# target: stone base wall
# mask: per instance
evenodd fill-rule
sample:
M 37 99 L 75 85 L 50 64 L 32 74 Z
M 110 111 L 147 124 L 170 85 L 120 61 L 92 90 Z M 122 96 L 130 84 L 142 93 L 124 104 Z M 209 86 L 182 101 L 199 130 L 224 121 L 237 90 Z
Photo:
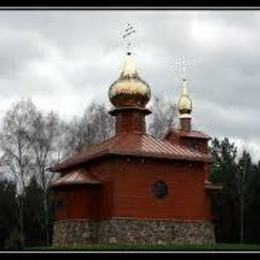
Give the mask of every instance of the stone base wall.
M 92 220 L 66 220 L 62 221 L 58 221 L 54 223 L 53 230 L 53 246 L 74 246 L 87 244 L 96 243 L 97 241 L 97 225 L 96 221 Z
M 208 222 L 199 222 L 195 223 L 187 222 L 180 222 L 157 220 L 147 220 L 114 219 L 110 220 L 104 220 L 96 222 L 92 220 L 73 220 L 59 221 L 54 223 L 53 246 L 78 245 L 82 245 L 98 243 L 118 243 L 157 244 L 172 243 L 205 244 L 214 243 L 215 241 L 214 227 L 212 223 Z

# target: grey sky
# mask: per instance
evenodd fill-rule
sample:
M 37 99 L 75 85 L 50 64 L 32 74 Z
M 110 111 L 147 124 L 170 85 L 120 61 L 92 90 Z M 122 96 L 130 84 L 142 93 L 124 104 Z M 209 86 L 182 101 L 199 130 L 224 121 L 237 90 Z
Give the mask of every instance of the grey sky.
M 134 53 L 141 76 L 150 84 L 153 94 L 163 96 L 176 102 L 180 91 L 180 78 L 173 66 L 175 58 L 186 56 L 195 60 L 195 64 L 188 74 L 189 88 L 193 101 L 193 126 L 206 132 L 212 136 L 229 137 L 241 144 L 245 143 L 256 159 L 260 159 L 260 103 L 259 99 L 260 93 L 260 30 L 260 11 L 1 11 L 0 16 L 0 106 L 3 115 L 13 102 L 29 95 L 39 108 L 45 111 L 53 110 L 59 113 L 63 118 L 68 119 L 75 115 L 80 115 L 91 101 L 108 102 L 107 92 L 110 85 L 118 77 L 124 58 L 124 50 L 120 37 L 126 23 L 130 21 L 137 29 Z

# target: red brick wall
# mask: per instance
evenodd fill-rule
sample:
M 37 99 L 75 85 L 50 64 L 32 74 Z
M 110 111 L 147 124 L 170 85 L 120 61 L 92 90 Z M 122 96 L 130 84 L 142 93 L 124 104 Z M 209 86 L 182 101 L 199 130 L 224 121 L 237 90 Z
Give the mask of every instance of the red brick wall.
M 132 218 L 175 219 L 184 220 L 207 220 L 211 219 L 210 201 L 204 189 L 204 181 L 207 175 L 208 168 L 205 164 L 201 163 L 178 162 L 167 160 L 145 159 L 130 157 L 128 158 L 108 158 L 100 161 L 92 162 L 88 167 L 88 172 L 96 174 L 103 183 L 99 190 L 97 188 L 85 186 L 73 186 L 71 191 L 75 191 L 69 196 L 64 196 L 68 193 L 60 193 L 59 196 L 63 196 L 68 203 L 69 204 L 64 211 L 56 213 L 56 219 L 73 218 L 109 218 L 113 217 Z M 165 198 L 161 199 L 156 198 L 152 192 L 152 186 L 157 180 L 162 180 L 168 184 L 168 194 Z
M 93 186 L 73 185 L 75 186 L 64 186 L 63 189 L 58 191 L 56 199 L 58 204 L 60 204 L 56 207 L 55 216 L 55 220 L 61 220 L 69 218 L 82 218 L 86 217 L 91 218 L 96 218 L 99 214 L 99 205 L 100 187 L 91 185 Z M 95 201 L 95 203 L 92 202 Z
M 115 124 L 116 133 L 127 132 L 131 132 L 135 131 L 137 132 L 144 133 L 146 129 L 145 128 L 145 115 L 141 110 L 141 112 L 137 110 L 124 110 L 126 111 L 121 111 L 116 115 L 116 119 Z
M 114 172 L 114 217 L 128 217 L 147 218 L 170 219 L 175 218 L 181 220 L 207 220 L 211 219 L 210 201 L 204 189 L 204 181 L 206 176 L 204 164 L 190 163 L 156 160 L 148 160 L 132 159 L 128 162 L 125 160 L 115 162 L 118 170 Z M 164 198 L 160 199 L 156 198 L 152 192 L 152 186 L 157 180 L 162 180 L 168 184 L 168 195 Z

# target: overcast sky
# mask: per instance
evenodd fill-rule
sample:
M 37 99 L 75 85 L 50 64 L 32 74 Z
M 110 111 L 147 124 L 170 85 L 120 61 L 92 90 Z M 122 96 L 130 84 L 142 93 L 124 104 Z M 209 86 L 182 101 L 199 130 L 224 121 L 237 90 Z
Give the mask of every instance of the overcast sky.
M 54 110 L 67 120 L 76 115 L 81 115 L 90 102 L 95 101 L 109 103 L 107 95 L 109 86 L 118 78 L 124 59 L 125 51 L 120 38 L 127 22 L 132 23 L 136 29 L 136 39 L 133 51 L 141 77 L 149 83 L 153 94 L 162 96 L 176 103 L 180 92 L 180 78 L 173 65 L 176 58 L 184 56 L 194 60 L 194 64 L 187 74 L 190 93 L 193 101 L 193 126 L 213 136 L 222 137 L 226 136 L 247 147 L 256 159 L 260 159 L 260 72 L 260 11 L 87 11 L 0 11 L 0 109 L 2 115 L 16 101 L 23 97 L 31 97 L 38 108 L 45 111 Z

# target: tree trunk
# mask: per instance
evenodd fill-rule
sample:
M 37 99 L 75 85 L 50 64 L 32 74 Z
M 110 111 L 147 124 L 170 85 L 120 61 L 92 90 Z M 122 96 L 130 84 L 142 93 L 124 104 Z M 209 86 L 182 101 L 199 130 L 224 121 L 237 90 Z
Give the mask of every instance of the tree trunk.
M 48 247 L 49 243 L 49 236 L 48 221 L 49 223 L 48 218 L 49 217 L 48 210 L 48 197 L 46 189 L 44 192 L 44 217 L 45 231 L 46 233 L 45 234 L 46 244 Z
M 241 208 L 240 206 L 241 211 L 240 214 L 241 214 L 240 223 L 240 242 L 241 244 L 244 243 L 244 202 L 242 198 L 241 204 Z
M 19 198 L 18 196 L 18 207 L 19 223 L 19 228 L 21 239 L 22 246 L 24 246 L 25 239 L 24 232 L 23 216 L 23 198 Z
M 242 173 L 242 180 L 241 191 L 241 195 L 240 212 L 240 242 L 241 244 L 244 243 L 244 213 L 245 197 L 245 186 L 244 188 L 245 176 L 246 167 L 245 165 Z

